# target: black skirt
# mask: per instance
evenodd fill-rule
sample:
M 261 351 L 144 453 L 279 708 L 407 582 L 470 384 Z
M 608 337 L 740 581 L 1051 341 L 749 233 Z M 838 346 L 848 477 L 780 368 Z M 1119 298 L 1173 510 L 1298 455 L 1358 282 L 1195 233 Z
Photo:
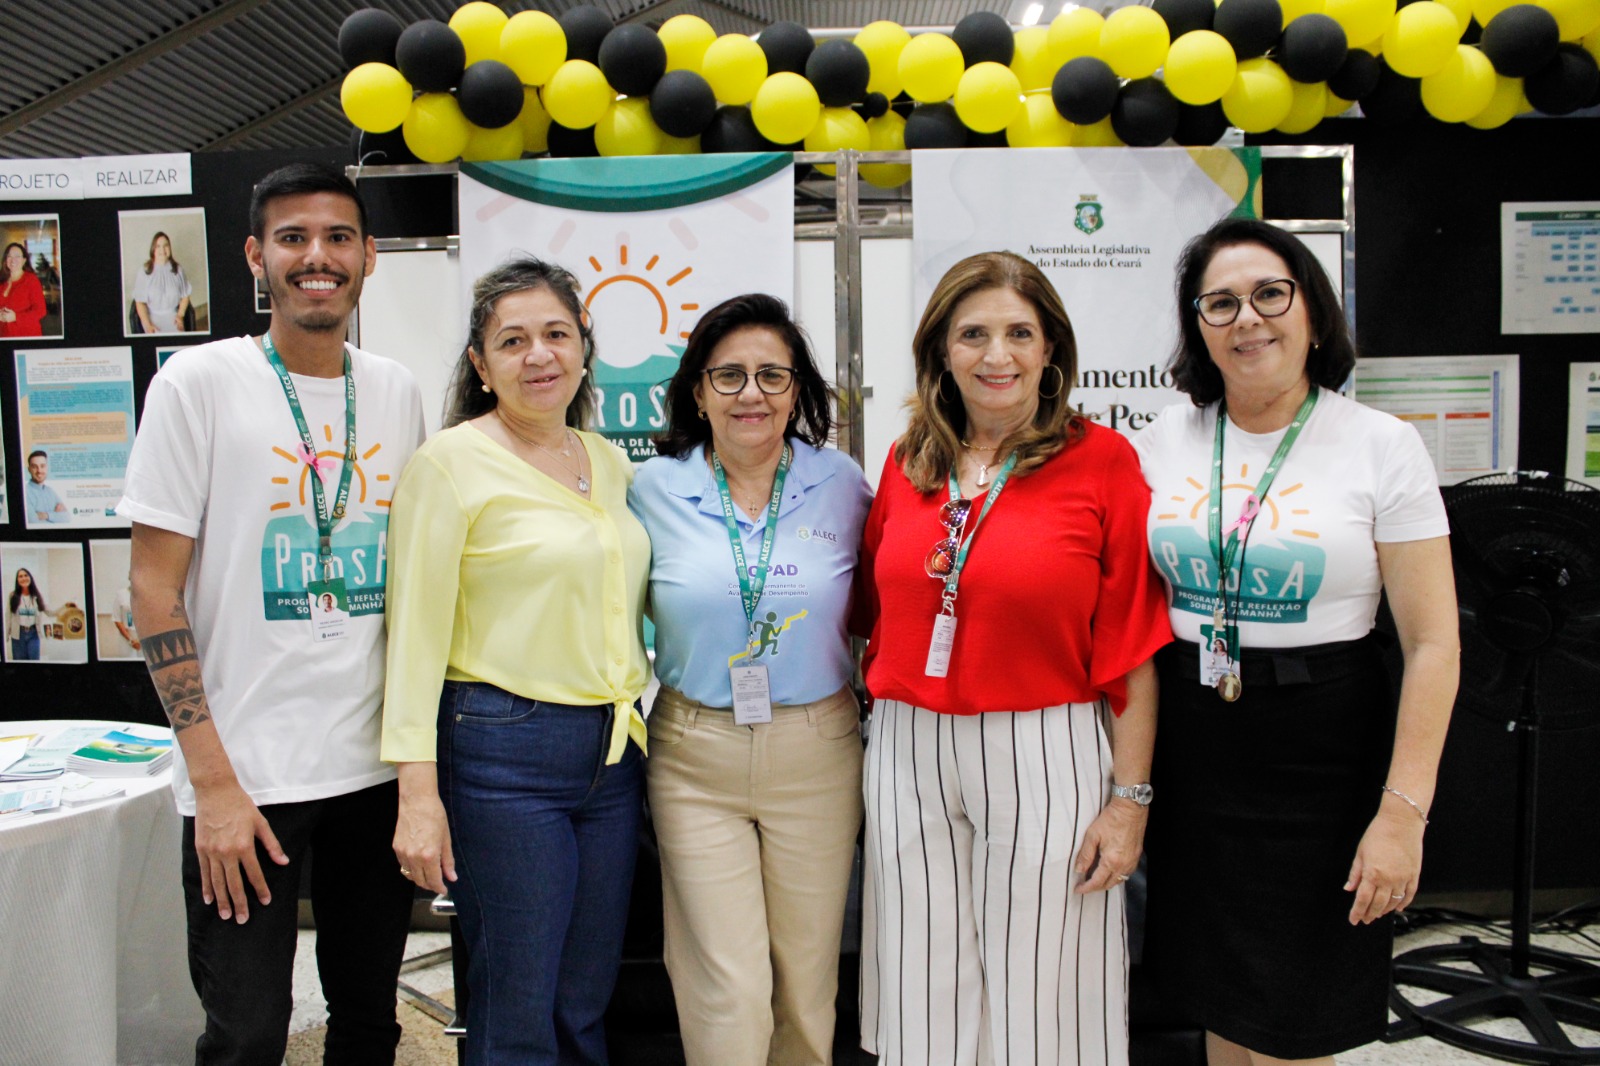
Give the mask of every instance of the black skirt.
M 1241 699 L 1230 704 L 1199 683 L 1196 645 L 1180 641 L 1159 652 L 1160 708 L 1152 781 L 1155 795 L 1147 835 L 1149 894 L 1145 960 L 1170 1008 L 1209 1031 L 1258 1053 L 1291 1060 L 1329 1055 L 1379 1039 L 1385 1030 L 1393 932 L 1390 918 L 1357 927 L 1347 921 L 1354 894 L 1343 889 L 1359 841 L 1377 810 L 1393 744 L 1395 707 L 1377 640 L 1371 635 L 1359 641 L 1269 652 L 1243 652 Z

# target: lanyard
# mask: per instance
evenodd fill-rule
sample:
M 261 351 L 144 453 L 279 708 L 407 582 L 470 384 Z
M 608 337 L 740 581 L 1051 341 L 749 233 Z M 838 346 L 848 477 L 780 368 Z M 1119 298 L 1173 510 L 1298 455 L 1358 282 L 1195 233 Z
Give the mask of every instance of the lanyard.
M 333 508 L 330 514 L 320 472 L 316 446 L 305 419 L 295 386 L 268 333 L 262 337 L 263 348 L 270 364 L 278 376 L 301 438 L 301 458 L 311 469 L 311 479 L 319 539 L 318 552 L 325 579 L 332 579 L 332 556 L 331 539 L 334 527 L 345 515 L 356 457 L 356 395 L 351 360 L 348 350 L 344 352 L 343 372 L 346 398 L 346 435 L 343 466 Z
M 783 489 L 792 459 L 792 449 L 786 444 L 775 474 L 771 496 L 765 513 L 766 523 L 753 579 L 746 561 L 731 495 L 721 461 L 713 449 L 711 459 L 741 591 L 741 599 L 749 630 L 753 634 L 755 612 L 763 593 L 776 534 Z M 749 639 L 750 646 L 754 647 L 754 639 Z
M 994 477 L 980 510 L 965 538 L 961 540 L 951 571 L 945 581 L 942 614 L 953 615 L 959 580 L 970 550 L 973 538 L 1003 489 L 1017 461 L 1017 457 L 1014 453 L 1008 457 Z M 954 466 L 949 477 L 949 496 L 952 501 L 960 499 L 961 494 Z
M 1279 469 L 1285 460 L 1316 403 L 1319 393 L 1317 386 L 1312 385 L 1244 506 L 1239 519 L 1224 533 L 1222 526 L 1223 463 L 1226 416 L 1225 401 L 1219 403 L 1214 442 L 1208 523 L 1211 554 L 1218 564 L 1217 589 L 1221 605 L 1216 614 L 1237 618 L 1237 602 L 1229 612 L 1226 581 L 1236 562 L 1242 567 L 1241 550 Z M 1236 634 L 1230 642 L 1230 654 L 1237 657 Z

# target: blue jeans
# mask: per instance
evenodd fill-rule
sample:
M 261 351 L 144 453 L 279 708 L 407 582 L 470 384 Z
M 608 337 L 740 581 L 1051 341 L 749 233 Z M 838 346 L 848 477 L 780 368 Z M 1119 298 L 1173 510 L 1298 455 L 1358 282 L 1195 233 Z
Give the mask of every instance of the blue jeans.
M 11 661 L 35 661 L 40 659 L 40 639 L 37 627 L 19 627 L 19 638 L 11 640 Z
M 451 887 L 469 953 L 466 1059 L 469 1066 L 516 1063 L 520 1066 L 604 1066 L 607 1062 L 603 1018 L 618 974 L 642 813 L 643 757 L 631 742 L 619 765 L 605 766 L 613 715 L 609 707 L 576 707 L 528 700 L 484 683 L 445 683 L 438 728 L 438 774 L 459 878 Z

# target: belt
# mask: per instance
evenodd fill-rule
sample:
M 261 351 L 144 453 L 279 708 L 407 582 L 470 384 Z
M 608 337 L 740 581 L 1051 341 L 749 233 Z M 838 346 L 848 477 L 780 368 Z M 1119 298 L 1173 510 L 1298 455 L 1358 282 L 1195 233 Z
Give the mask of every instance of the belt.
M 1373 656 L 1380 654 L 1387 640 L 1375 630 L 1357 640 L 1291 648 L 1243 648 L 1241 656 L 1241 675 L 1248 684 L 1290 685 L 1320 683 L 1343 677 L 1370 667 Z M 1182 680 L 1198 682 L 1200 678 L 1198 645 L 1192 642 L 1176 640 L 1156 653 L 1161 670 L 1174 673 Z

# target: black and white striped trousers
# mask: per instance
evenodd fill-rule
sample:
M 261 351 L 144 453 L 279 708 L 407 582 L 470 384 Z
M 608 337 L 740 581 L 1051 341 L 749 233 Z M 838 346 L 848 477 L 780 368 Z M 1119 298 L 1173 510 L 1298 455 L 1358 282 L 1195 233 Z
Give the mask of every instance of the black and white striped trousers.
M 1123 887 L 1086 896 L 1076 895 L 1073 863 L 1087 827 L 1109 798 L 1112 766 L 1103 707 L 1075 703 L 1025 712 L 946 715 L 894 701 L 879 701 L 875 708 L 864 773 L 866 832 L 861 997 L 862 1047 L 880 1056 L 883 1066 L 1050 1066 L 1074 1063 L 1127 1066 L 1127 948 Z

